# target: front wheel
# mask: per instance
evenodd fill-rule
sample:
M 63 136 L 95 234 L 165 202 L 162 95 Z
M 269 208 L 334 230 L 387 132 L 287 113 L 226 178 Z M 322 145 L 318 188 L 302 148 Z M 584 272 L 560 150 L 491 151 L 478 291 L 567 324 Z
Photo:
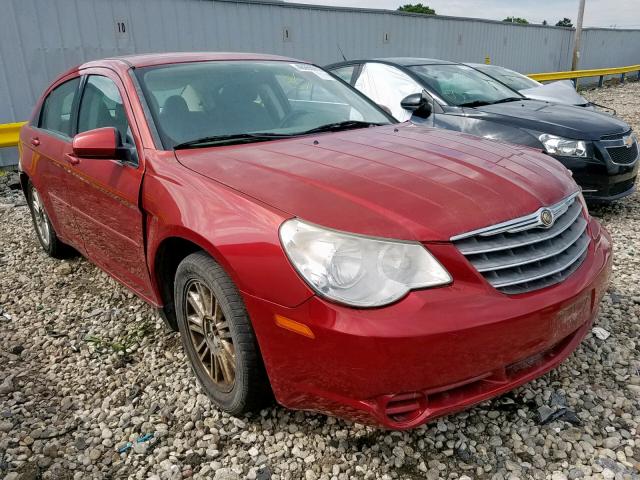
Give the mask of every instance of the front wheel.
M 256 339 L 240 294 L 232 281 L 220 266 L 204 252 L 197 252 L 186 257 L 178 266 L 175 282 L 175 302 L 178 325 L 184 349 L 193 370 L 208 396 L 225 411 L 234 416 L 258 409 L 271 401 L 272 395 Z

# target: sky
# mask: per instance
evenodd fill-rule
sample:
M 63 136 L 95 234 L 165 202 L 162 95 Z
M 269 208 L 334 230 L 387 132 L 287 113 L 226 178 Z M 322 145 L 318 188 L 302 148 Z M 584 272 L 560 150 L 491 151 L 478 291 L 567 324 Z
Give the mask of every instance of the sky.
M 575 25 L 579 1 L 575 0 L 288 0 L 297 3 L 306 3 L 337 6 L 345 6 L 367 8 L 377 8 L 395 10 L 398 6 L 408 3 L 422 3 L 436 10 L 437 14 L 443 15 L 473 17 L 500 20 L 510 16 L 526 18 L 530 23 L 541 23 L 546 19 L 551 26 L 564 17 L 570 18 Z M 627 28 L 640 28 L 640 0 L 586 0 L 584 26 Z

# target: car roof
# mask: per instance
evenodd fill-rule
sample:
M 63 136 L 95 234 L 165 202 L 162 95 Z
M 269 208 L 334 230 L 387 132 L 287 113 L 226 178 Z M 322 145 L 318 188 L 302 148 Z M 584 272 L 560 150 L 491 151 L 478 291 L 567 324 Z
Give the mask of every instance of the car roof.
M 405 66 L 423 65 L 460 64 L 457 62 L 455 62 L 438 59 L 429 58 L 411 57 L 387 57 L 383 58 L 379 58 L 373 59 L 392 63 L 394 63 L 398 65 Z
M 470 66 L 476 68 L 476 67 L 487 68 L 503 68 L 505 67 L 496 66 L 496 65 L 480 63 L 464 62 L 465 65 Z
M 251 53 L 225 52 L 168 52 L 162 53 L 136 54 L 106 58 L 102 60 L 93 61 L 83 64 L 78 68 L 85 68 L 103 65 L 110 62 L 123 62 L 132 67 L 136 68 L 176 63 L 211 61 L 236 60 L 271 61 L 285 61 L 307 63 L 292 58 L 274 55 Z
M 500 69 L 504 70 L 515 71 L 513 70 L 508 68 L 500 65 L 477 63 L 465 62 L 464 65 L 479 69 Z
M 342 61 L 326 65 L 325 68 L 330 69 L 338 68 L 344 65 L 348 65 L 356 63 L 377 62 L 382 62 L 399 66 L 404 67 L 422 65 L 461 65 L 460 63 L 437 59 L 414 57 L 378 57 L 380 58 L 359 59 Z

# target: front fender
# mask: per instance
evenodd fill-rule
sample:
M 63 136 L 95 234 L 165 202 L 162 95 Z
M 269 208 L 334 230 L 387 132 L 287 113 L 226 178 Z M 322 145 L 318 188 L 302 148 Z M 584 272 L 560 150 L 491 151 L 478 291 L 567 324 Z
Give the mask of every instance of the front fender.
M 290 264 L 281 246 L 278 235 L 279 225 L 290 216 L 181 166 L 175 159 L 172 152 L 154 152 L 148 162 L 142 193 L 142 206 L 147 214 L 147 257 L 154 287 L 158 291 L 156 266 L 154 260 L 162 242 L 169 238 L 179 238 L 189 241 L 206 251 L 222 266 L 242 292 L 271 302 L 290 307 L 297 306 L 314 295 L 301 279 Z

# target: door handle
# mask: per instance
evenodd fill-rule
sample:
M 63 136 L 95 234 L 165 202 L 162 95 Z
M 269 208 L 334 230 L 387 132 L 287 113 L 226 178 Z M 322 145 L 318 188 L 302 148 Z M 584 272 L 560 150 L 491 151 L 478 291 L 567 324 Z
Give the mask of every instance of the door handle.
M 68 163 L 72 165 L 77 165 L 80 163 L 80 159 L 74 155 L 70 154 L 65 154 L 65 157 Z
M 35 137 L 31 138 L 31 144 L 34 146 L 38 146 L 40 145 L 40 141 L 38 137 Z

